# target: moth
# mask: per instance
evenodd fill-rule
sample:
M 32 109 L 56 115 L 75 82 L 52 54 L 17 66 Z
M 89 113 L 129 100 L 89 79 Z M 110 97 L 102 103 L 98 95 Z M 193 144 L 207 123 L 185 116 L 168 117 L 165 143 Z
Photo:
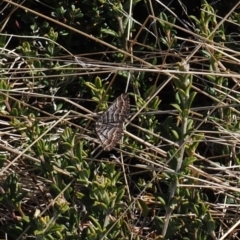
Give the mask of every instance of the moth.
M 106 111 L 102 113 L 96 122 L 95 129 L 95 130 L 103 148 L 105 151 L 109 151 L 113 149 L 117 143 L 122 137 L 123 131 L 123 126 L 124 122 L 128 117 L 130 114 L 130 108 L 129 97 L 127 93 L 123 93 L 117 98 L 115 100 L 112 104 Z

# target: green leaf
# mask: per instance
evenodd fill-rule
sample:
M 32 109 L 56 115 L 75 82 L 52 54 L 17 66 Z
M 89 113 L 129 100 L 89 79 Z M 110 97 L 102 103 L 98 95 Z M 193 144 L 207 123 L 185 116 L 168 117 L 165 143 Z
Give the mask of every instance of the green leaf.
M 54 224 L 54 225 L 48 228 L 45 233 L 48 234 L 59 232 L 61 232 L 65 229 L 64 225 L 62 225 Z
M 193 156 L 188 157 L 184 158 L 181 168 L 183 171 L 191 164 L 197 160 L 197 158 Z
M 171 106 L 172 106 L 180 112 L 178 113 L 182 113 L 182 111 L 181 107 L 177 104 L 171 104 Z
M 102 81 L 100 77 L 96 77 L 94 82 L 97 89 L 102 89 L 103 85 L 102 86 Z
M 78 163 L 81 163 L 83 161 L 82 158 L 83 145 L 82 141 L 79 141 L 76 147 L 76 156 L 78 160 Z
M 125 193 L 125 186 L 120 186 L 117 190 L 116 202 L 120 202 L 122 199 Z
M 180 138 L 178 131 L 177 131 L 173 129 L 170 130 L 172 134 L 176 140 L 179 140 Z
M 91 220 L 93 224 L 93 227 L 94 225 L 95 229 L 100 229 L 98 230 L 102 231 L 102 227 L 99 222 L 99 220 L 90 215 L 89 216 L 89 220 Z
M 194 99 L 197 94 L 197 92 L 192 92 L 189 97 L 188 104 L 188 109 L 190 109 L 192 105 L 192 103 Z
M 113 30 L 104 28 L 101 28 L 101 33 L 104 33 L 109 35 L 112 36 L 119 38 L 120 36 L 118 33 Z
M 138 201 L 140 208 L 142 211 L 142 215 L 143 217 L 147 217 L 149 212 L 149 209 L 146 203 L 140 199 L 138 199 Z

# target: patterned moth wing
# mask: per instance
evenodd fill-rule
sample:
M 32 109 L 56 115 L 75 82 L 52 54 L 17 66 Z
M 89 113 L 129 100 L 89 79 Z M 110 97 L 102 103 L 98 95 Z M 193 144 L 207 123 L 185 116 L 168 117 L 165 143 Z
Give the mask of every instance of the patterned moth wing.
M 95 128 L 102 145 L 102 146 L 105 151 L 109 151 L 112 150 L 112 149 L 122 137 L 123 129 L 123 123 L 112 123 L 108 125 L 109 124 L 99 124 L 97 123 Z
M 125 120 L 129 115 L 130 111 L 129 98 L 128 94 L 124 93 L 119 96 L 112 104 L 99 118 L 96 123 L 96 125 L 95 129 L 99 139 L 100 139 L 102 146 L 105 151 L 110 151 L 117 143 L 122 137 L 123 131 L 123 124 Z
M 125 94 L 122 94 L 117 98 L 115 100 L 109 108 L 99 117 L 98 122 L 107 123 L 112 123 L 121 122 L 123 123 L 127 117 L 128 117 L 130 112 L 129 97 L 127 93 L 123 93 Z

